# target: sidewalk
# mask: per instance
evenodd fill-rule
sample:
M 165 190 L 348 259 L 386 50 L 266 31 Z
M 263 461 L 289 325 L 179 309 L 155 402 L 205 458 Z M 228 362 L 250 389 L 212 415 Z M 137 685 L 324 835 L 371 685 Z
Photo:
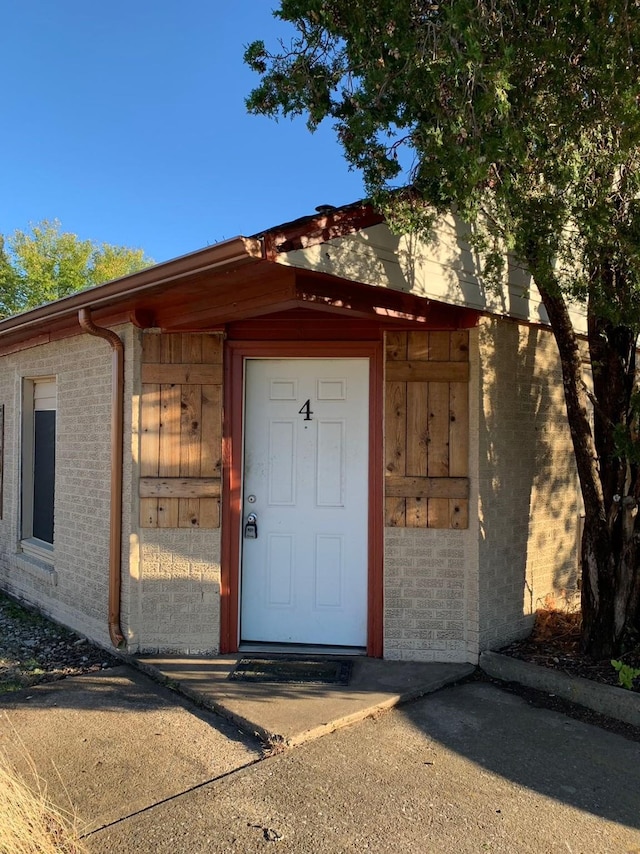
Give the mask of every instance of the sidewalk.
M 357 659 L 350 686 L 257 684 L 227 680 L 236 659 L 147 659 L 143 666 L 154 672 L 154 680 L 128 665 L 31 687 L 28 691 L 0 695 L 0 747 L 25 779 L 33 778 L 30 767 L 34 765 L 56 804 L 76 809 L 87 832 L 109 824 L 261 760 L 266 749 L 298 744 L 372 715 L 403 700 L 429 693 L 474 671 L 471 665 L 414 664 Z M 162 677 L 196 700 L 198 705 L 158 682 Z
M 216 854 L 262 852 L 277 842 L 279 851 L 297 854 L 432 851 L 442 854 L 535 854 L 568 851 L 585 854 L 640 853 L 640 745 L 554 712 L 537 708 L 487 683 L 472 682 L 452 686 L 289 750 L 264 752 L 259 741 L 208 710 L 201 709 L 125 665 L 110 671 L 62 680 L 0 698 L 0 745 L 27 775 L 26 748 L 57 805 L 76 808 L 91 854 Z M 354 711 L 353 704 L 398 690 L 398 683 L 368 692 L 356 682 L 342 693 L 324 685 L 319 696 L 304 687 L 310 706 Z M 272 713 L 273 699 L 262 685 L 245 707 Z M 276 702 L 298 709 L 306 700 L 295 693 Z
M 0 747 L 28 783 L 34 783 L 31 766 L 35 766 L 54 802 L 66 809 L 75 807 L 85 830 L 90 831 L 259 760 L 264 755 L 260 743 L 210 711 L 200 710 L 126 665 L 109 670 L 39 685 L 30 689 L 0 696 Z
M 247 654 L 215 658 L 195 658 L 146 656 L 138 658 L 138 665 L 155 678 L 163 679 L 193 700 L 235 722 L 245 732 L 255 734 L 268 746 L 296 746 L 399 704 L 433 692 L 448 684 L 461 680 L 473 673 L 476 668 L 470 664 L 457 664 L 389 661 L 360 657 L 350 658 L 353 669 L 348 686 L 264 682 L 230 681 L 229 676 L 240 659 L 258 657 Z

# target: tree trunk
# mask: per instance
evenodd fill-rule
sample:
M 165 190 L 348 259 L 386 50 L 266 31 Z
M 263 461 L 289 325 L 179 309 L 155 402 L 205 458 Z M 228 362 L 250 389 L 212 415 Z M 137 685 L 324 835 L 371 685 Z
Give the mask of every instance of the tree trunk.
M 612 330 L 590 327 L 591 357 L 596 363 L 594 373 L 596 437 L 591 429 L 578 340 L 564 300 L 552 282 L 548 288 L 537 282 L 559 350 L 568 420 L 585 508 L 585 525 L 582 546 L 582 578 L 581 599 L 583 623 L 582 649 L 595 658 L 602 659 L 618 655 L 626 633 L 637 621 L 640 598 L 640 574 L 638 570 L 638 544 L 640 529 L 637 503 L 640 496 L 640 479 L 636 467 L 617 456 L 613 446 L 613 426 L 619 424 L 627 426 L 633 382 L 629 383 L 629 371 L 635 368 L 635 361 L 625 363 L 615 351 L 616 341 L 625 352 L 635 351 L 635 340 L 615 335 Z

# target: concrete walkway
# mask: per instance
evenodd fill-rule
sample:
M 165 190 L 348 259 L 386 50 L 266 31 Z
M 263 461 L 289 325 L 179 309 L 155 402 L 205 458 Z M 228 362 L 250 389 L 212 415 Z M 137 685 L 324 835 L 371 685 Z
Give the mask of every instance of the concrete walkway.
M 260 743 L 210 711 L 203 711 L 134 670 L 126 667 L 71 679 L 0 697 L 0 746 L 25 775 L 34 765 L 56 803 L 76 810 L 91 854 L 220 854 L 272 850 L 302 854 L 417 851 L 441 854 L 556 854 L 640 854 L 640 744 L 528 703 L 487 683 L 472 682 L 451 686 L 290 750 L 263 752 Z
M 85 832 L 101 827 L 260 760 L 263 755 L 262 745 L 210 711 L 198 709 L 127 665 L 114 669 L 39 685 L 16 693 L 0 695 L 0 751 L 32 787 L 45 788 L 58 806 L 77 812 Z
M 386 661 L 362 657 L 352 657 L 352 675 L 348 686 L 336 685 L 257 683 L 230 680 L 229 675 L 242 657 L 251 658 L 256 656 L 246 654 L 222 658 L 196 658 L 145 656 L 137 659 L 138 665 L 155 678 L 162 678 L 186 696 L 232 720 L 245 732 L 256 734 L 268 746 L 294 746 L 328 733 L 406 701 L 431 693 L 446 685 L 464 679 L 476 670 L 472 664 L 453 664 Z

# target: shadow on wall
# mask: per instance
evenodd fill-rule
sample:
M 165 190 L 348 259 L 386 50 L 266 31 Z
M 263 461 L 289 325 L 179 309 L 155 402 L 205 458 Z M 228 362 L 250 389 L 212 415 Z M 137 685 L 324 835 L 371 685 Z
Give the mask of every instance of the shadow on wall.
M 571 603 L 578 585 L 577 540 L 578 529 L 577 486 L 573 451 L 566 415 L 561 369 L 555 340 L 550 330 L 516 321 L 523 318 L 539 316 L 539 305 L 529 305 L 528 275 L 509 257 L 505 273 L 506 284 L 500 293 L 492 292 L 483 280 L 481 259 L 467 243 L 465 226 L 456 223 L 457 243 L 446 260 L 447 300 L 481 298 L 507 317 L 488 317 L 480 321 L 479 338 L 480 362 L 479 389 L 479 579 L 481 648 L 498 647 L 529 632 L 532 625 L 532 614 L 550 598 L 557 604 Z
M 493 318 L 481 323 L 479 341 L 481 355 L 479 449 L 480 529 L 479 557 L 482 646 L 494 647 L 526 633 L 531 627 L 530 615 L 544 603 L 546 596 L 561 598 L 577 586 L 576 538 L 577 497 L 572 448 L 566 418 L 562 382 L 555 342 L 549 331 Z

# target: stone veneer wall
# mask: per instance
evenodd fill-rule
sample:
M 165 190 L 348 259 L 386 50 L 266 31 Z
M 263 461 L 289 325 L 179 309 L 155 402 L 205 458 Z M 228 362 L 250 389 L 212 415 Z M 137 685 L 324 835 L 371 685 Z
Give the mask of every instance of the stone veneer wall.
M 111 646 L 108 631 L 108 577 L 109 555 L 111 382 L 111 349 L 105 341 L 88 335 L 77 336 L 3 357 L 0 361 L 0 404 L 4 404 L 4 473 L 2 518 L 0 522 L 0 586 L 16 597 L 38 607 L 52 617 L 106 646 Z M 55 498 L 54 566 L 49 566 L 20 552 L 21 422 L 23 378 L 56 376 L 57 385 L 56 491 Z M 131 417 L 132 359 L 125 359 L 125 431 L 130 429 Z M 124 340 L 126 354 L 131 352 L 132 326 L 116 329 Z M 124 556 L 128 560 L 129 516 L 125 509 L 123 522 Z M 125 486 L 124 502 L 130 501 L 130 494 Z
M 479 333 L 480 366 L 479 459 L 479 571 L 480 649 L 496 648 L 528 633 L 532 625 L 532 615 L 550 596 L 557 601 L 572 597 L 577 587 L 577 559 L 578 493 L 571 441 L 566 419 L 560 363 L 553 335 L 546 329 L 493 318 L 481 318 Z

